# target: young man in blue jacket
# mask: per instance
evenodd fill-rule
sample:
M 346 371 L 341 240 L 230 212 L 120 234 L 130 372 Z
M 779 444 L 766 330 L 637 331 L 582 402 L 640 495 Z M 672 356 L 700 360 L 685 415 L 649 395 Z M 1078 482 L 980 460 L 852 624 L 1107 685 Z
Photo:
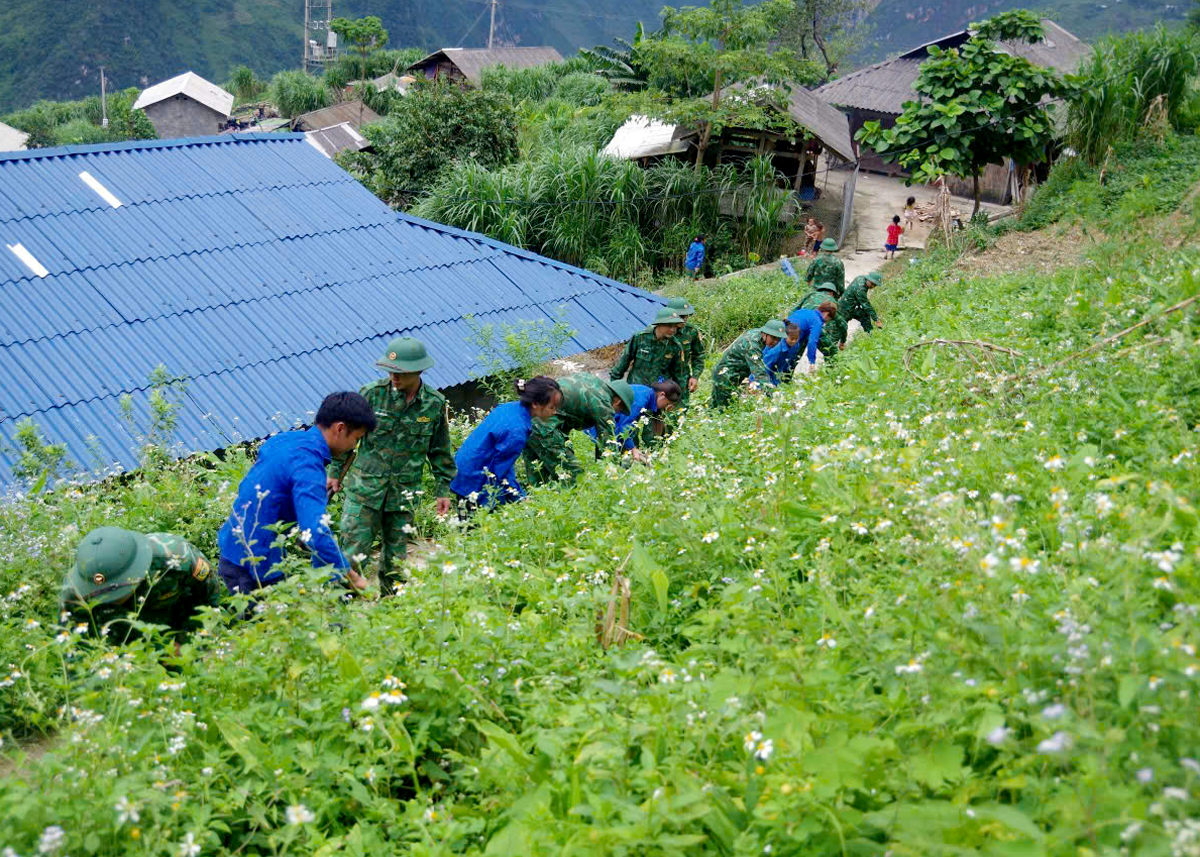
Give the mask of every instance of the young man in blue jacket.
M 697 280 L 702 276 L 706 254 L 706 243 L 704 235 L 699 235 L 694 238 L 687 252 L 684 265 L 686 273 L 692 276 L 693 280 Z
M 303 431 L 291 431 L 269 438 L 262 446 L 255 464 L 240 483 L 230 516 L 217 534 L 220 553 L 218 573 L 231 593 L 246 593 L 280 582 L 285 575 L 275 567 L 284 556 L 284 548 L 271 546 L 278 536 L 271 526 L 297 527 L 299 539 L 310 548 L 314 567 L 332 566 L 334 579 L 340 581 L 344 573 L 353 587 L 364 590 L 367 581 L 354 570 L 332 534 L 327 506 L 330 481 L 325 470 L 334 455 L 342 456 L 354 449 L 360 438 L 375 428 L 375 412 L 363 396 L 354 392 L 337 392 L 324 398 L 312 427 Z

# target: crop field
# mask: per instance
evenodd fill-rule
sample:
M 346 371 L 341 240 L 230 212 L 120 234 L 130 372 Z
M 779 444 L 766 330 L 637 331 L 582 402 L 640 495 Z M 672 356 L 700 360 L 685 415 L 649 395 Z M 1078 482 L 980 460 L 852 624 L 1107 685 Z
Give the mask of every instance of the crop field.
M 1096 172 L 1074 167 L 1056 174 L 1007 237 L 974 232 L 969 276 L 949 248 L 897 266 L 873 296 L 886 327 L 855 339 L 829 368 L 722 413 L 693 409 L 648 468 L 592 459 L 575 488 L 544 488 L 465 531 L 423 521 L 443 547 L 391 600 L 342 600 L 298 560 L 247 620 L 213 609 L 177 657 L 152 637 L 124 645 L 89 640 L 57 621 L 56 591 L 79 535 L 103 522 L 183 534 L 216 559 L 214 540 L 247 457 L 159 465 L 103 487 L 65 487 L 0 506 L 0 818 L 0 844 L 20 854 L 675 855 L 1200 854 L 1200 431 L 1200 349 L 1197 334 L 1199 289 L 1200 144 L 1176 138 L 1118 150 L 1102 185 Z M 732 338 L 740 316 L 794 305 L 794 281 L 773 277 L 688 288 L 701 322 Z M 1039 246 L 1060 238 L 1062 264 L 1051 273 L 999 260 L 1034 226 Z M 628 640 L 603 649 L 597 629 L 610 605 L 621 615 L 619 577 L 629 581 Z

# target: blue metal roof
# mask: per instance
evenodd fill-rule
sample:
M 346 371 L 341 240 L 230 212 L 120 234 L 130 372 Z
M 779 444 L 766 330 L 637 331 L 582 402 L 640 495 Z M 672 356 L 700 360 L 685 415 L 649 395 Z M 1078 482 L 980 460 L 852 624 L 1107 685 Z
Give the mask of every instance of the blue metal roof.
M 469 337 L 472 324 L 561 319 L 577 332 L 565 353 L 589 350 L 623 340 L 652 319 L 663 299 L 619 282 L 474 234 L 394 212 L 297 134 L 246 134 L 0 153 L 0 337 L 0 484 L 13 482 L 16 423 L 30 416 L 50 442 L 66 442 L 71 460 L 86 468 L 136 465 L 137 434 L 144 430 L 150 374 L 158 365 L 187 380 L 177 433 L 178 453 L 214 449 L 309 422 L 325 393 L 358 387 L 380 375 L 373 365 L 387 340 L 402 333 L 423 339 L 436 361 L 426 380 L 442 389 L 477 377 L 483 368 Z M 121 397 L 130 395 L 139 427 L 122 418 Z M 84 171 L 122 204 L 116 208 L 81 177 Z M 18 244 L 47 272 L 42 277 L 13 251 Z

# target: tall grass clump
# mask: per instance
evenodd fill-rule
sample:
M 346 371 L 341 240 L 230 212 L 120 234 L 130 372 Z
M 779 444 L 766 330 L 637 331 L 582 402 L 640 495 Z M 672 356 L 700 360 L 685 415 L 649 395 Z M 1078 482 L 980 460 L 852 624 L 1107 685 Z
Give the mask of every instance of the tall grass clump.
M 413 214 L 516 244 L 570 264 L 582 266 L 616 278 L 631 280 L 646 270 L 679 270 L 689 240 L 698 233 L 709 234 L 712 259 L 735 254 L 742 262 L 753 253 L 762 257 L 775 252 L 791 227 L 782 215 L 788 196 L 773 185 L 774 173 L 766 159 L 754 159 L 740 172 L 731 165 L 695 170 L 691 166 L 667 162 L 645 170 L 631 162 L 605 157 L 589 146 L 541 149 L 534 157 L 492 173 L 464 160 L 447 168 L 429 196 L 414 207 Z
M 1189 30 L 1168 30 L 1160 25 L 1154 29 L 1106 39 L 1099 44 L 1080 69 L 1080 88 L 1069 105 L 1067 142 L 1087 163 L 1096 164 L 1103 159 L 1110 146 L 1133 139 L 1152 117 L 1150 113 L 1160 99 L 1167 120 L 1176 131 L 1184 131 L 1195 115 L 1196 96 L 1192 85 L 1200 62 L 1200 46 L 1197 34 Z
M 320 79 L 300 70 L 279 71 L 272 79 L 269 90 L 270 99 L 280 113 L 290 119 L 294 119 L 301 114 L 329 106 L 334 100 L 331 92 Z

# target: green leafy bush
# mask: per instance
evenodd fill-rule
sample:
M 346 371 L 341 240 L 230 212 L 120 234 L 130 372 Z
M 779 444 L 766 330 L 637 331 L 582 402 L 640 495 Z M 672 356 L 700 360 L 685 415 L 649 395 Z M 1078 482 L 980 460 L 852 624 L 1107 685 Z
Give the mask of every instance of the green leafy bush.
M 320 79 L 300 70 L 277 72 L 271 80 L 269 91 L 269 98 L 281 115 L 293 120 L 299 115 L 329 106 L 334 100 L 333 95 Z

